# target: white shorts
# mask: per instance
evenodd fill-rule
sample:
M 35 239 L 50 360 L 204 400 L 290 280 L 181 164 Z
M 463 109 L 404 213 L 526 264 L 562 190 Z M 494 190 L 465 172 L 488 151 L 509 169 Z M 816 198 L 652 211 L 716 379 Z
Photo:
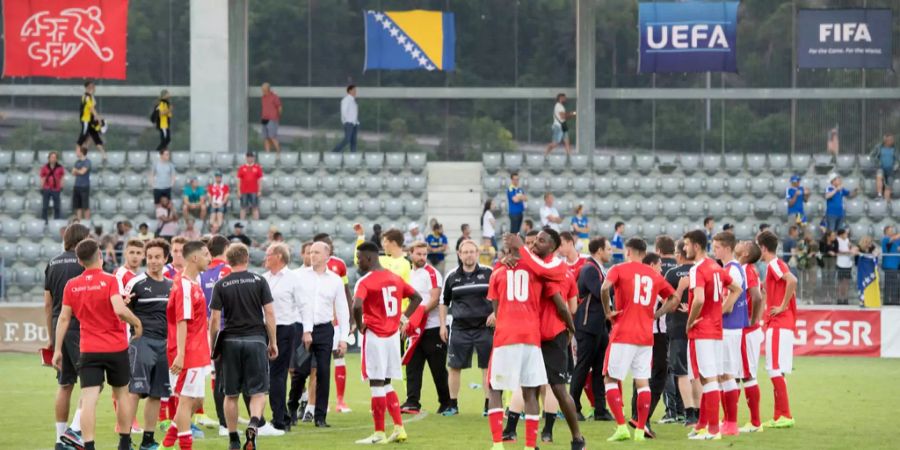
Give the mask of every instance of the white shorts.
M 652 354 L 652 346 L 641 346 L 632 344 L 620 343 L 611 343 L 607 349 L 607 353 L 604 363 L 604 373 L 610 377 L 620 381 L 625 379 L 630 369 L 634 379 L 649 379 L 651 374 Z
M 493 348 L 488 370 L 491 389 L 502 391 L 514 391 L 521 387 L 537 387 L 548 383 L 541 348 L 535 345 L 521 344 L 512 344 Z
M 788 329 L 774 328 L 768 328 L 766 332 L 765 342 L 766 346 L 766 369 L 771 373 L 776 371 L 786 375 L 792 373 L 793 355 L 794 332 Z
M 212 368 L 208 366 L 196 368 L 184 369 L 176 376 L 169 372 L 170 383 L 173 395 L 179 397 L 201 398 L 205 397 L 206 376 L 212 373 Z
M 742 378 L 742 351 L 743 329 L 723 329 L 723 350 L 722 369 L 724 374 L 736 378 Z
M 362 350 L 363 356 L 363 375 L 365 379 L 378 380 L 394 379 L 398 380 L 402 378 L 400 344 L 400 340 L 399 331 L 390 337 L 379 337 L 370 330 L 367 329 L 364 336 Z
M 722 364 L 723 356 L 723 341 L 712 339 L 688 339 L 688 374 L 691 379 L 710 378 L 714 378 L 723 374 L 723 368 Z
M 757 328 L 752 331 L 748 331 L 744 330 L 741 353 L 742 357 L 742 367 L 741 378 L 756 378 L 757 374 L 761 348 L 764 338 L 764 334 L 761 328 Z

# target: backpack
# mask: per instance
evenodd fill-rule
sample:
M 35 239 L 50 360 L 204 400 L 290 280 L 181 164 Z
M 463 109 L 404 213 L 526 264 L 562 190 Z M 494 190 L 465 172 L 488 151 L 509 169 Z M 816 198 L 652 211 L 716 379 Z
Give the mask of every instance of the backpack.
M 160 119 L 158 106 L 154 106 L 154 107 L 149 117 L 150 122 L 155 125 L 159 122 L 159 118 Z

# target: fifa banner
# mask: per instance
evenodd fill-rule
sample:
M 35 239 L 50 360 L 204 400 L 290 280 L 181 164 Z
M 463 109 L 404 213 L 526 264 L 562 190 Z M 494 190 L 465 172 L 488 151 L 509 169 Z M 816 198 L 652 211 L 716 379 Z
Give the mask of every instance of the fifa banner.
M 128 0 L 3 0 L 4 60 L 3 77 L 39 76 L 61 78 L 85 78 L 126 79 L 126 62 L 128 7 Z
M 892 68 L 892 9 L 863 9 L 802 9 L 798 11 L 796 26 L 797 60 L 798 68 L 875 68 L 888 69 Z
M 454 14 L 449 12 L 417 10 L 405 11 L 370 11 L 365 11 L 365 42 L 366 46 L 364 70 L 375 69 L 400 70 L 455 71 L 455 23 Z
M 670 3 L 644 2 L 639 4 L 639 73 L 687 72 L 737 72 L 736 55 L 737 11 L 739 2 L 698 2 Z

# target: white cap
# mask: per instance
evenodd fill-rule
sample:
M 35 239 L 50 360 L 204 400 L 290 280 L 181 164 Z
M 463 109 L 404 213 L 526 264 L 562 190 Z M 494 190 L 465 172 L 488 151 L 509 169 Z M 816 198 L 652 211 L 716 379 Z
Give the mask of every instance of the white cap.
M 412 231 L 414 229 L 418 229 L 419 227 L 419 225 L 415 222 L 411 222 L 408 227 L 408 231 Z
M 840 175 L 836 173 L 831 173 L 828 179 L 829 183 L 840 177 Z

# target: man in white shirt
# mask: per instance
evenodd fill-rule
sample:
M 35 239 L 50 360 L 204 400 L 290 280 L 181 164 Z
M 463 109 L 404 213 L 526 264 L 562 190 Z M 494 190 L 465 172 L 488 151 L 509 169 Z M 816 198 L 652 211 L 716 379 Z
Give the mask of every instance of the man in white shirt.
M 424 236 L 422 234 L 419 229 L 419 225 L 415 222 L 409 224 L 407 233 L 404 234 L 404 248 L 410 248 L 414 243 L 419 242 L 425 242 Z
M 290 250 L 285 243 L 274 243 L 267 248 L 264 265 L 269 270 L 262 275 L 267 282 L 272 295 L 276 321 L 276 336 L 278 351 L 278 357 L 270 362 L 270 393 L 269 400 L 272 411 L 272 423 L 275 428 L 286 431 L 290 429 L 291 422 L 286 405 L 286 380 L 292 357 L 299 343 L 300 327 L 303 317 L 300 280 L 298 274 L 287 267 L 290 261 Z
M 310 354 L 310 358 L 301 366 L 299 373 L 302 384 L 311 371 L 311 359 L 316 358 L 316 383 L 314 420 L 316 427 L 329 427 L 325 420 L 329 401 L 331 357 L 335 331 L 337 332 L 339 344 L 336 353 L 341 358 L 346 352 L 350 326 L 350 314 L 343 282 L 341 277 L 329 270 L 326 265 L 331 251 L 327 243 L 315 242 L 308 248 L 311 267 L 297 272 L 300 278 L 301 294 L 304 306 L 302 343 Z M 335 327 L 332 322 L 336 318 L 339 325 Z
M 545 151 L 545 155 L 551 153 L 559 144 L 563 144 L 567 155 L 571 154 L 570 144 L 568 134 L 568 128 L 567 119 L 575 117 L 576 112 L 567 112 L 565 108 L 566 95 L 560 92 L 556 97 L 556 102 L 554 106 L 552 128 L 551 126 L 552 138 L 551 142 L 547 147 Z
M 410 249 L 410 257 L 414 266 L 410 276 L 410 284 L 423 299 L 420 308 L 424 310 L 419 323 L 414 323 L 412 318 L 410 323 L 412 327 L 418 328 L 420 333 L 411 355 L 404 355 L 404 361 L 407 365 L 407 399 L 401 407 L 401 413 L 412 414 L 419 414 L 421 407 L 420 397 L 425 363 L 428 363 L 439 400 L 438 415 L 449 406 L 449 398 L 448 373 L 446 368 L 447 348 L 440 336 L 440 321 L 438 304 L 443 283 L 443 277 L 434 267 L 427 263 L 428 245 L 423 242 L 415 242 Z M 418 319 L 418 312 L 411 317 Z
M 351 152 L 356 152 L 357 134 L 359 124 L 358 115 L 358 106 L 356 100 L 357 90 L 355 85 L 350 85 L 346 88 L 347 94 L 341 101 L 341 119 L 344 131 L 344 139 L 334 147 L 332 152 L 337 152 L 342 151 L 345 146 L 349 144 Z
M 550 193 L 545 193 L 544 198 L 544 204 L 540 209 L 540 216 L 542 227 L 549 227 L 558 232 L 560 229 L 560 224 L 562 220 L 554 204 L 554 196 Z

